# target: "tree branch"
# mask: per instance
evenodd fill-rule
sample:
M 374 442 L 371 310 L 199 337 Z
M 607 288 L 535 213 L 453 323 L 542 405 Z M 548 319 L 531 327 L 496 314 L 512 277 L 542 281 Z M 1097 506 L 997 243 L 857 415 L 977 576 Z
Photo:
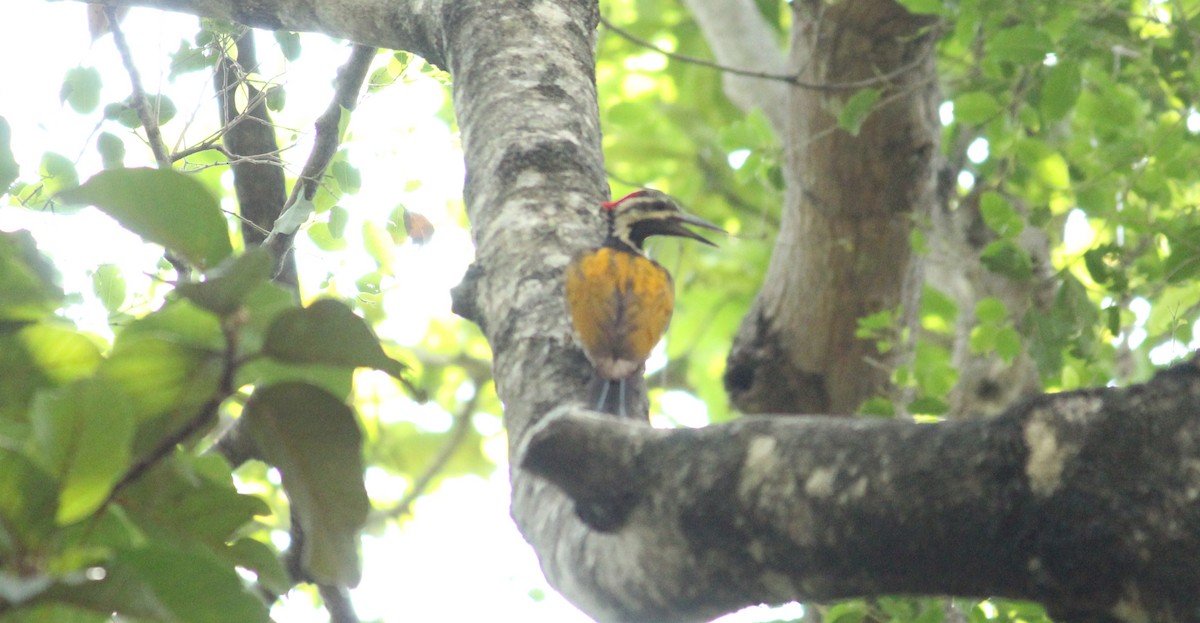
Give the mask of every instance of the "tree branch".
M 146 131 L 147 140 L 159 168 L 170 168 L 172 162 L 159 127 L 157 116 L 151 109 L 129 46 L 120 25 L 116 7 L 106 5 L 105 10 L 111 32 L 124 67 L 130 79 L 132 90 L 131 103 Z
M 1190 621 L 1200 600 L 1193 590 L 1200 577 L 1195 557 L 1200 550 L 1200 468 L 1200 370 L 1195 361 L 1158 374 L 1150 383 L 1123 389 L 1089 390 L 1037 397 L 995 418 L 922 425 L 904 421 L 827 418 L 750 418 L 702 429 L 660 430 L 583 411 L 561 410 L 534 428 L 515 460 L 570 495 L 580 515 L 622 519 L 603 527 L 610 557 L 632 561 L 626 577 L 598 579 L 624 609 L 601 617 L 605 620 L 697 621 L 750 603 L 835 599 L 877 593 L 992 595 L 1041 601 L 1059 621 L 1133 620 Z
M 250 3 L 243 0 L 105 0 L 107 6 L 140 6 L 235 22 L 256 28 L 324 33 L 328 36 L 382 48 L 401 49 L 420 55 L 433 65 L 447 67 L 445 33 L 441 26 L 441 7 L 444 0 L 411 0 L 399 3 L 392 0 L 256 0 Z
M 281 213 L 292 207 L 301 197 L 310 201 L 315 194 L 325 170 L 335 155 L 341 139 L 339 129 L 343 110 L 353 110 L 357 105 L 357 99 L 377 49 L 369 46 L 356 45 L 347 61 L 338 71 L 334 96 L 326 110 L 315 122 L 316 134 L 313 149 L 299 177 L 282 209 Z M 289 256 L 295 234 L 273 230 L 263 242 L 275 259 L 277 270 L 281 269 Z

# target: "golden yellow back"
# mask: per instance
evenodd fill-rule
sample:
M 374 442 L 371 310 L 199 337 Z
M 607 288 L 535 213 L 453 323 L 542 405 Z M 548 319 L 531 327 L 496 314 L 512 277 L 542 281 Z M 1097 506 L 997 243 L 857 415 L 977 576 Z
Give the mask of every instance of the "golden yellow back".
M 673 312 L 674 296 L 671 276 L 662 266 L 643 256 L 609 247 L 602 247 L 579 254 L 573 259 L 567 270 L 565 287 L 566 301 L 573 324 L 588 357 L 601 377 L 612 380 L 628 377 L 640 368 L 666 330 Z

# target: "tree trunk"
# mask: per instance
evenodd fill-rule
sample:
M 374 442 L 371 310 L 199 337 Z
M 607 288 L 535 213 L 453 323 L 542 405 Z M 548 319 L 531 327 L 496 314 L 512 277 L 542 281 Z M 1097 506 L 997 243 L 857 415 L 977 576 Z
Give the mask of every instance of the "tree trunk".
M 793 86 L 782 140 L 787 156 L 787 191 L 778 238 L 761 294 L 742 325 L 730 356 L 725 379 L 733 403 L 745 412 L 853 413 L 866 398 L 884 393 L 895 355 L 878 352 L 873 341 L 856 337 L 859 318 L 879 312 L 898 309 L 902 319 L 892 341 L 901 346 L 905 329 L 914 328 L 922 280 L 921 260 L 912 253 L 910 241 L 915 224 L 927 218 L 936 199 L 935 170 L 940 130 L 936 112 L 939 103 L 933 49 L 936 38 L 929 18 L 912 16 L 890 0 L 845 3 L 801 2 L 796 5 L 791 61 L 801 83 L 816 86 Z M 855 137 L 838 126 L 837 110 L 859 90 L 846 83 L 882 89 L 882 97 Z

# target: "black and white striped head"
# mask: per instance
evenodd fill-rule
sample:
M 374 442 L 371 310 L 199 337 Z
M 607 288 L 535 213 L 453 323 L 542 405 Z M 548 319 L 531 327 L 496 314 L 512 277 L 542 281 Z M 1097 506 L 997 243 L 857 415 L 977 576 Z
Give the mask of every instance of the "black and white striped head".
M 685 224 L 725 233 L 723 229 L 713 224 L 684 212 L 669 195 L 655 189 L 642 189 L 633 192 L 616 201 L 602 203 L 602 209 L 607 219 L 609 239 L 638 251 L 642 250 L 645 239 L 655 235 L 673 236 L 689 238 L 714 246 L 713 242 L 686 228 Z

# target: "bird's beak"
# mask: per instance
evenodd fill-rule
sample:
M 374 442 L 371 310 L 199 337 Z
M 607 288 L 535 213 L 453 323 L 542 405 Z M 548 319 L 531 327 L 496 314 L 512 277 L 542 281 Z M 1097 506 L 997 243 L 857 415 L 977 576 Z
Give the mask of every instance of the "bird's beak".
M 711 246 L 717 246 L 715 243 L 683 226 L 683 224 L 690 225 L 717 232 L 728 233 L 724 229 L 696 216 L 684 213 L 680 213 L 675 219 L 662 223 L 662 230 L 654 232 L 661 235 L 670 235 L 689 238 L 702 242 Z

